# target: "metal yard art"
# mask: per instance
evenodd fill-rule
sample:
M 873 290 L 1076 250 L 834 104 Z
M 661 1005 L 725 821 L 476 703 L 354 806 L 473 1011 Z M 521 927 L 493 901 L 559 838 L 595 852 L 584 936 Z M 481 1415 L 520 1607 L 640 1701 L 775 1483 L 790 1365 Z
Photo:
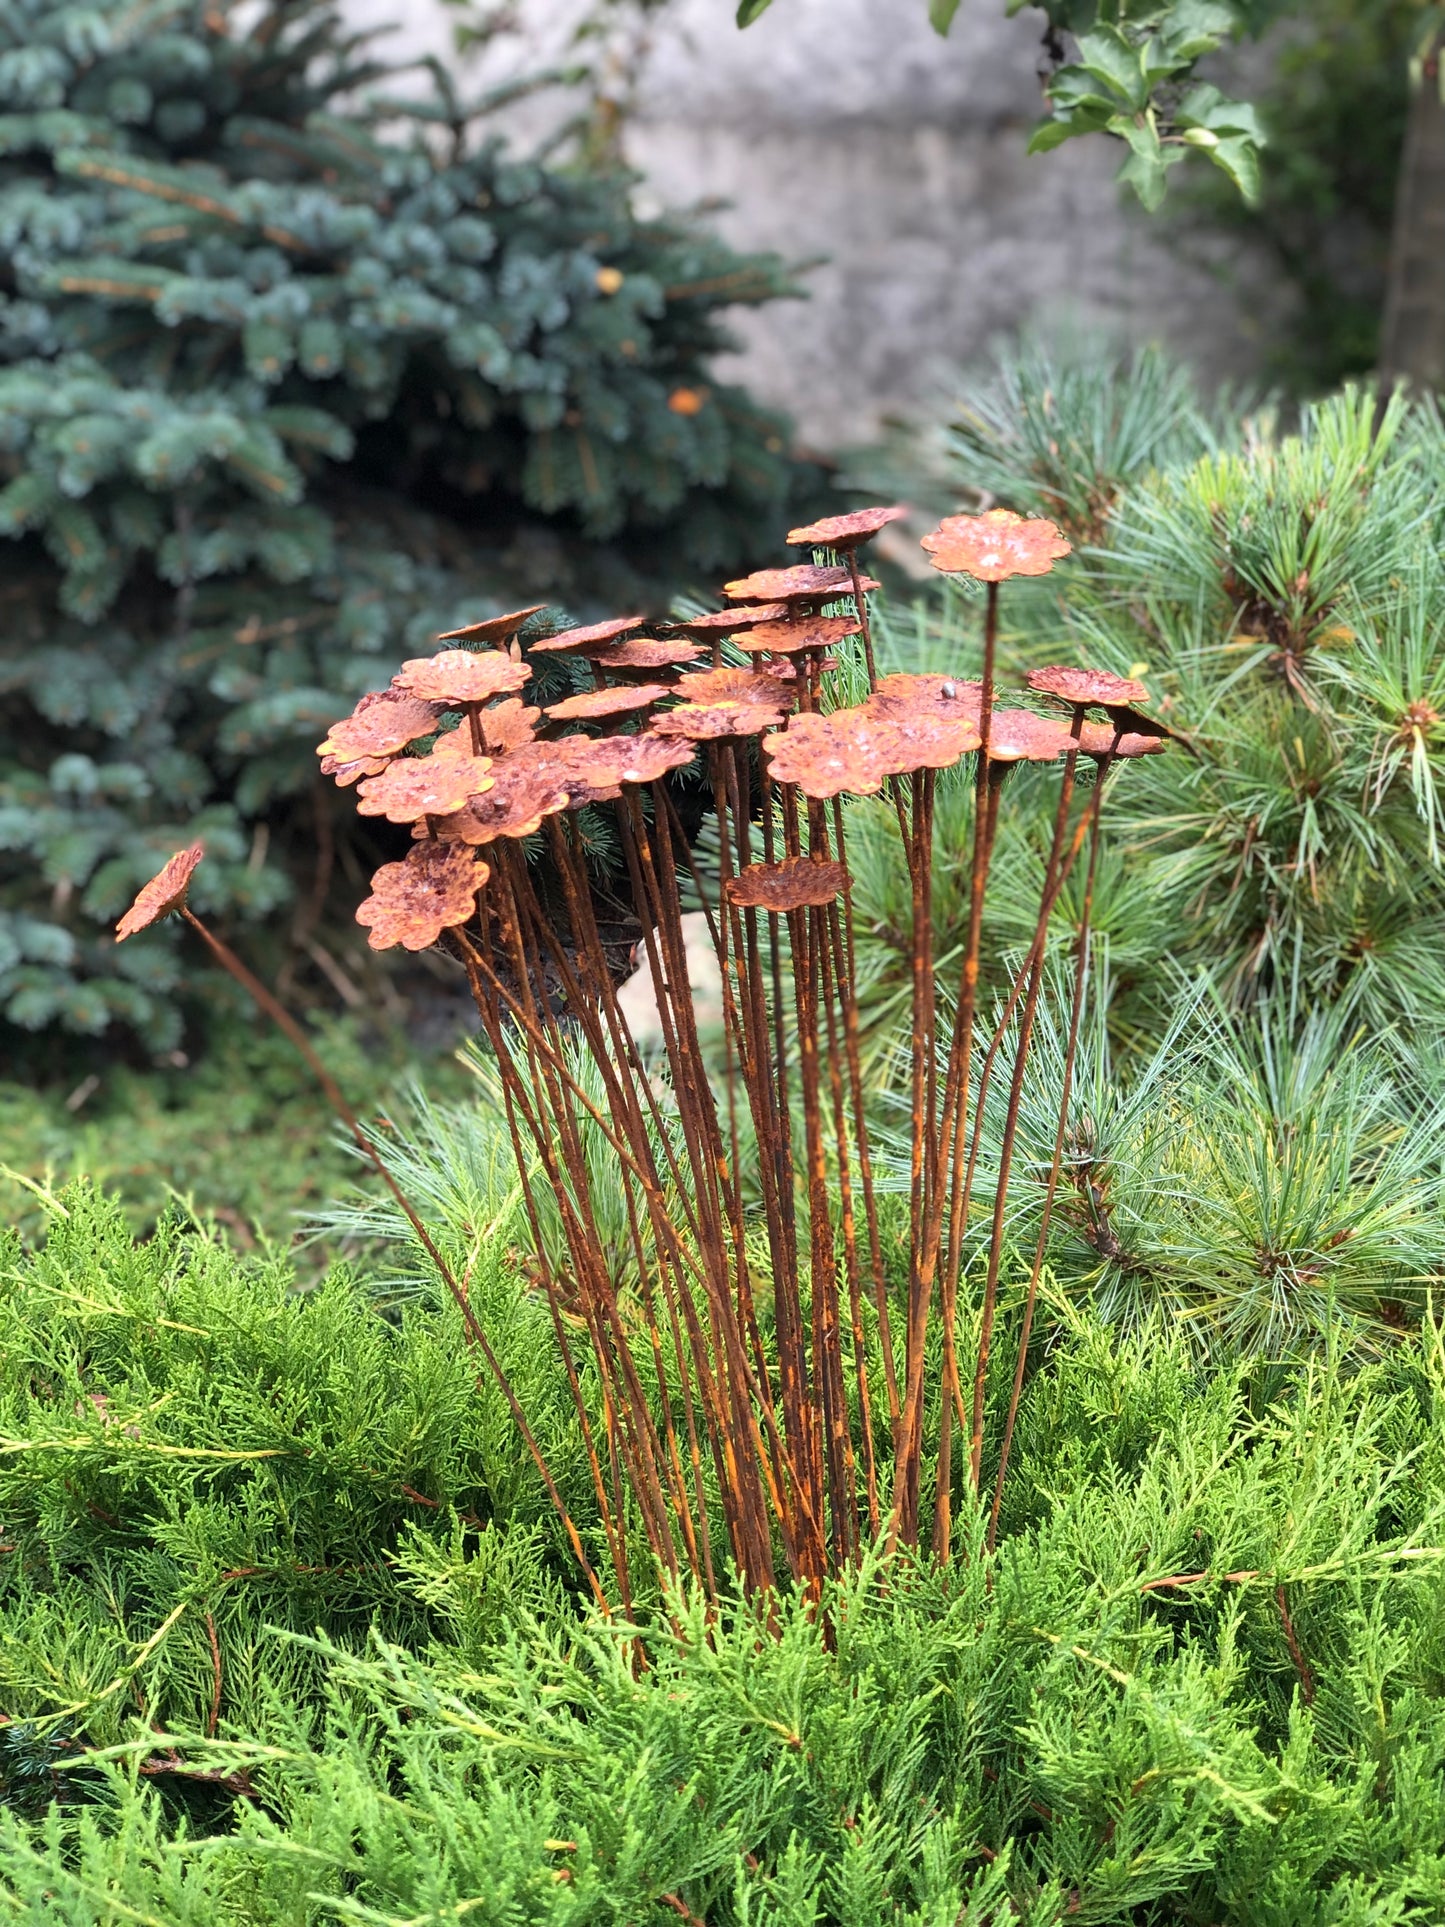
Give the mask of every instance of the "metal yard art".
M 464 966 L 500 1082 L 535 1233 L 534 1269 L 575 1404 L 613 1581 L 598 1578 L 509 1386 L 504 1389 L 597 1596 L 630 1611 L 640 1552 L 666 1577 L 765 1594 L 787 1581 L 813 1595 L 878 1542 L 952 1552 L 956 1504 L 997 1517 L 1063 1147 L 1083 988 L 1100 807 L 1116 764 L 1169 746 L 1140 684 L 1075 666 L 1033 672 L 1034 707 L 999 703 L 995 685 L 1000 584 L 1047 573 L 1070 548 L 1052 523 L 1000 511 L 950 518 L 923 542 L 936 568 L 987 584 L 981 676 L 878 675 L 859 549 L 902 511 L 880 507 L 792 531 L 790 542 L 834 557 L 729 582 L 720 612 L 664 626 L 629 617 L 579 628 L 533 646 L 590 664 L 592 688 L 542 709 L 525 707 L 530 669 L 514 642 L 529 610 L 453 633 L 439 656 L 406 663 L 391 691 L 365 698 L 320 746 L 325 770 L 356 789 L 360 811 L 412 826 L 411 852 L 380 870 L 358 915 L 374 948 L 442 946 Z M 875 796 L 894 810 L 911 889 L 907 1234 L 885 1237 L 862 1054 L 848 844 L 851 799 Z M 1052 911 L 1081 857 L 1087 871 L 1058 1138 L 995 1464 L 984 1466 L 985 1422 L 1016 1126 Z M 1021 761 L 1057 766 L 1059 795 L 1033 939 L 996 1020 L 978 1008 L 983 909 L 1004 781 Z M 585 806 L 609 808 L 659 1018 L 661 1044 L 644 1055 L 629 1032 L 576 815 Z M 975 799 L 967 945 L 942 1023 L 933 944 L 934 800 L 940 774 L 971 760 Z M 688 976 L 683 917 L 699 893 L 722 979 L 721 1037 L 700 1031 Z M 699 759 L 717 822 L 717 873 L 704 876 L 683 833 L 668 777 Z M 635 1286 L 620 1286 L 604 1251 L 589 1151 L 601 1138 L 623 1195 Z M 1010 1083 L 994 1194 L 974 1197 L 984 1101 L 1001 1066 Z M 860 637 L 869 694 L 850 706 L 834 698 L 836 652 Z M 493 1372 L 501 1372 L 460 1286 L 425 1239 Z M 542 1233 L 542 1185 L 562 1228 L 565 1264 Z M 178 906 L 172 879 L 145 901 L 158 914 Z M 549 865 L 530 862 L 527 838 L 542 838 Z

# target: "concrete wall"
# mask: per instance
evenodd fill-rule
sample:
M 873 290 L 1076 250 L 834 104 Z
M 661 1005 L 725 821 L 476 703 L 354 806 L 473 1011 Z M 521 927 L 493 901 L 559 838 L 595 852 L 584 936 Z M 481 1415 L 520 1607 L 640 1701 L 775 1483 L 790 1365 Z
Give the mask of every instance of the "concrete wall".
M 936 408 L 953 371 L 983 355 L 998 334 L 1025 326 L 1103 328 L 1127 343 L 1159 339 L 1192 360 L 1206 378 L 1249 374 L 1276 310 L 1262 267 L 1207 236 L 1192 237 L 1186 254 L 1114 187 L 1120 150 L 1101 139 L 1075 143 L 1048 157 L 1026 157 L 1027 129 L 1039 114 L 1037 13 L 1004 19 L 1002 0 L 965 0 L 950 38 L 940 41 L 927 26 L 925 0 L 780 0 L 745 34 L 734 28 L 732 0 L 674 0 L 651 32 L 627 146 L 656 203 L 727 202 L 714 218 L 735 245 L 827 260 L 807 275 L 812 298 L 737 316 L 743 351 L 731 368 L 762 397 L 791 409 L 806 440 L 824 449 L 871 438 L 885 415 Z M 398 52 L 426 47 L 449 56 L 452 18 L 437 0 L 344 0 L 357 23 L 399 22 L 391 44 Z M 579 0 L 517 0 L 522 38 L 492 56 L 493 70 L 559 54 Z

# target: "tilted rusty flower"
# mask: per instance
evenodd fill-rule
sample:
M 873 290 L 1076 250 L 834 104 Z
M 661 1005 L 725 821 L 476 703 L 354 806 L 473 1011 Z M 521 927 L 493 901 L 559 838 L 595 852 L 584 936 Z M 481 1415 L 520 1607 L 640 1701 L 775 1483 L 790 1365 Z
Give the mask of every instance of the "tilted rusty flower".
M 529 666 L 498 650 L 479 652 L 457 649 L 444 651 L 432 657 L 407 661 L 393 680 L 395 686 L 427 701 L 456 705 L 482 704 L 497 695 L 514 692 L 522 687 L 532 674 Z
M 130 908 L 118 922 L 115 941 L 120 942 L 152 925 L 184 904 L 190 880 L 204 853 L 204 844 L 197 842 L 184 850 L 173 854 L 154 877 L 142 887 Z
M 826 600 L 853 595 L 852 573 L 844 566 L 826 567 L 808 564 L 800 564 L 785 568 L 764 570 L 725 584 L 724 592 L 730 599 L 743 602 L 791 601 L 799 599 Z M 860 585 L 865 592 L 879 588 L 881 584 L 864 576 Z
M 324 775 L 333 776 L 339 788 L 358 782 L 362 777 L 378 774 L 386 768 L 391 759 L 386 756 L 346 760 L 332 754 L 323 754 L 320 764 L 320 772 Z
M 949 721 L 961 716 L 976 721 L 981 710 L 982 683 L 937 674 L 915 673 L 896 673 L 881 678 L 868 703 L 879 714 L 914 716 L 927 713 Z
M 537 766 L 530 756 L 520 755 L 515 758 L 505 758 L 494 765 L 493 788 L 473 798 L 461 811 L 414 824 L 413 837 L 421 838 L 431 830 L 440 841 L 458 841 L 475 847 L 502 837 L 519 838 L 534 834 L 546 817 L 569 808 L 570 792 L 555 770 Z
M 780 699 L 791 705 L 794 697 L 780 687 L 781 679 L 770 674 L 766 668 L 753 665 L 724 665 L 717 668 L 692 672 L 682 677 L 671 692 L 688 702 L 769 702 Z
M 888 775 L 900 775 L 926 769 L 948 769 L 981 746 L 981 737 L 975 720 L 967 716 L 945 718 L 926 712 L 910 715 L 893 715 L 880 718 L 881 727 L 888 732 L 875 738 L 875 753 L 885 761 Z M 870 710 L 866 701 L 862 709 Z
M 333 756 L 344 762 L 395 755 L 410 743 L 434 731 L 439 707 L 410 694 L 387 690 L 362 696 L 351 716 L 332 725 L 326 739 L 318 746 L 318 755 Z
M 678 639 L 656 640 L 645 638 L 634 638 L 595 655 L 592 659 L 599 669 L 626 674 L 641 672 L 652 673 L 669 667 L 696 662 L 703 652 L 694 643 Z
M 519 632 L 532 617 L 542 612 L 549 605 L 541 604 L 509 612 L 437 636 L 436 640 L 443 642 L 501 642 L 509 640 Z
M 773 912 L 785 912 L 807 907 L 822 906 L 832 901 L 846 889 L 848 882 L 847 872 L 841 862 L 798 856 L 784 858 L 776 864 L 755 864 L 747 867 L 727 882 L 728 899 L 737 906 L 761 908 Z
M 577 653 L 591 654 L 641 627 L 645 618 L 639 614 L 572 628 L 529 644 L 532 653 L 563 655 Z
M 1000 764 L 1023 761 L 1050 762 L 1068 754 L 1076 746 L 1068 723 L 1058 718 L 1042 716 L 1034 712 L 1015 708 L 994 708 L 990 715 L 988 761 Z
M 467 923 L 474 911 L 477 892 L 491 875 L 487 865 L 476 860 L 465 844 L 425 842 L 410 851 L 403 862 L 385 864 L 372 877 L 372 893 L 355 911 L 356 923 L 368 928 L 368 944 L 376 951 L 399 946 L 413 952 L 435 944 L 444 929 Z
M 770 760 L 770 774 L 775 781 L 793 784 L 813 799 L 824 800 L 843 793 L 865 795 L 879 792 L 891 772 L 884 749 L 887 725 L 875 714 L 858 708 L 833 711 L 828 716 L 809 711 L 794 717 L 786 730 L 764 736 L 763 747 Z
M 722 610 L 666 624 L 668 634 L 708 642 L 739 633 L 754 626 L 784 619 L 789 612 L 787 603 L 778 602 Z
M 412 822 L 425 815 L 449 815 L 461 809 L 470 797 L 483 793 L 492 786 L 491 759 L 448 750 L 423 757 L 404 758 L 390 764 L 384 772 L 360 783 L 357 809 L 360 815 L 383 816 L 395 823 Z
M 1098 760 L 1114 757 L 1129 758 L 1164 752 L 1168 747 L 1169 739 L 1167 735 L 1143 734 L 1120 728 L 1112 722 L 1108 724 L 1084 722 L 1079 739 L 1080 752 Z
M 533 739 L 541 714 L 540 708 L 528 707 L 518 698 L 510 698 L 481 712 L 479 719 L 485 752 L 496 757 L 519 748 Z
M 654 727 L 663 737 L 685 737 L 696 742 L 755 734 L 777 726 L 796 700 L 795 693 L 780 680 L 754 668 L 727 666 L 684 676 L 674 692 L 684 699 L 679 707 L 658 718 Z
M 757 735 L 780 724 L 792 699 L 786 697 L 778 702 L 724 701 L 684 705 L 657 718 L 654 727 L 656 733 L 665 737 L 696 743 Z
M 521 775 L 565 794 L 565 807 L 572 809 L 617 798 L 624 783 L 649 783 L 692 760 L 688 744 L 663 741 L 650 730 L 634 735 L 618 735 L 598 738 L 576 735 L 538 741 L 514 753 L 496 767 L 509 784 Z
M 1052 521 L 1040 518 L 1024 518 L 1007 509 L 993 509 L 979 516 L 950 516 L 921 541 L 935 569 L 945 573 L 964 573 L 984 582 L 1000 582 L 1018 576 L 1041 576 L 1051 572 L 1054 562 L 1071 553 L 1071 546 Z
M 574 695 L 547 707 L 546 714 L 554 721 L 598 720 L 645 710 L 662 698 L 674 693 L 671 684 L 643 683 L 634 685 L 600 688 Z
M 786 539 L 790 546 L 826 547 L 838 551 L 850 551 L 875 536 L 889 524 L 903 518 L 908 512 L 905 506 L 873 507 L 822 519 L 806 526 L 791 530 Z
M 743 651 L 784 655 L 829 649 L 859 633 L 860 625 L 856 616 L 828 617 L 805 615 L 796 621 L 769 622 L 737 638 L 737 646 Z
M 1093 668 L 1057 665 L 1031 670 L 1027 677 L 1027 686 L 1036 692 L 1053 696 L 1076 707 L 1104 707 L 1133 706 L 1149 700 L 1148 691 L 1140 681 Z

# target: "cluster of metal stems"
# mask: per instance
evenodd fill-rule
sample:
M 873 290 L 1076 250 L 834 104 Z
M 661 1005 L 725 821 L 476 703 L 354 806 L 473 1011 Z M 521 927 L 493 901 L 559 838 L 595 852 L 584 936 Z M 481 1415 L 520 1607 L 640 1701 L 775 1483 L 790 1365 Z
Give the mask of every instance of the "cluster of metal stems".
M 919 1545 L 932 1463 L 932 1551 L 950 1556 L 956 1488 L 972 1510 L 985 1495 L 985 1418 L 1017 1124 L 1052 912 L 1087 847 L 1058 1127 L 996 1461 L 987 1539 L 995 1534 L 1067 1130 L 1105 776 L 1119 759 L 1163 748 L 1169 732 L 1141 713 L 1139 684 L 1076 667 L 1033 672 L 1033 689 L 1065 707 L 1056 714 L 995 703 L 999 582 L 1046 572 L 1068 548 L 1052 525 L 1005 514 L 951 518 L 925 542 L 937 567 L 988 583 L 981 680 L 878 675 L 858 547 L 899 512 L 873 510 L 812 525 L 789 539 L 834 551 L 840 563 L 765 573 L 728 586 L 729 609 L 628 644 L 641 619 L 569 632 L 542 645 L 592 662 L 594 694 L 501 721 L 494 701 L 530 675 L 503 618 L 461 635 L 504 647 L 407 665 L 392 702 L 454 699 L 465 719 L 427 753 L 441 783 L 446 756 L 470 756 L 477 793 L 458 810 L 453 793 L 428 793 L 414 758 L 378 750 L 377 698 L 321 745 L 333 770 L 415 825 L 412 857 L 379 873 L 367 916 L 374 944 L 439 942 L 461 959 L 497 1067 L 533 1233 L 535 1269 L 573 1399 L 619 1605 L 629 1610 L 640 1549 L 661 1575 L 691 1578 L 715 1598 L 731 1580 L 758 1594 L 789 1578 L 812 1595 L 873 1543 Z M 882 1223 L 860 1036 L 846 799 L 883 793 L 895 812 L 911 887 L 910 1162 L 907 1242 Z M 1003 782 L 1017 761 L 1056 762 L 1062 775 L 1032 942 L 993 1021 L 979 1011 L 981 926 Z M 939 771 L 975 758 L 968 930 L 950 1025 L 941 1026 L 934 964 L 933 885 L 936 849 L 934 803 Z M 662 1041 L 645 1053 L 629 1031 L 576 815 L 584 804 L 611 809 Z M 599 1601 L 612 1602 L 465 1291 L 406 1204 L 512 1408 Z M 701 756 L 719 831 L 717 874 L 702 876 L 680 824 L 664 766 Z M 688 896 L 701 901 L 722 979 L 721 1038 L 700 1030 L 688 968 Z M 986 1093 L 1004 1066 L 1009 1084 L 993 1198 L 975 1200 Z M 860 637 L 871 693 L 849 709 L 830 704 L 831 648 Z M 980 1270 L 968 1372 L 960 1359 L 960 1286 L 975 1262 Z M 624 1284 L 602 1228 L 621 1186 L 629 1260 Z M 564 718 L 594 717 L 604 735 L 557 734 Z M 543 836 L 550 864 L 529 863 L 524 836 Z M 1075 796 L 1080 755 L 1095 765 L 1094 785 Z M 609 1197 L 597 1196 L 597 1145 L 605 1147 Z M 729 637 L 756 667 L 722 663 Z M 711 643 L 711 668 L 684 668 Z

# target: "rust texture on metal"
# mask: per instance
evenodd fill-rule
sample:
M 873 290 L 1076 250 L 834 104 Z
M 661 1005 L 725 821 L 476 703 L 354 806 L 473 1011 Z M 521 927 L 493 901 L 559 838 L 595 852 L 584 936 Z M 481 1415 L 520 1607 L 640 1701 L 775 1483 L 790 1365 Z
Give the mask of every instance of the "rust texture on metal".
M 357 908 L 356 922 L 368 929 L 368 944 L 376 950 L 399 947 L 414 951 L 432 947 L 445 929 L 468 923 L 474 912 L 477 892 L 489 878 L 489 868 L 462 845 L 424 842 L 409 852 L 403 861 L 384 865 L 373 876 L 370 896 Z
M 532 677 L 529 666 L 498 650 L 475 651 L 456 649 L 405 662 L 394 680 L 395 687 L 423 700 L 449 706 L 482 704 L 499 695 L 515 693 Z
M 853 549 L 876 536 L 884 527 L 905 517 L 908 512 L 906 506 L 894 505 L 867 508 L 819 520 L 811 524 L 791 530 L 786 539 L 789 545 L 828 548 L 838 551 Z
M 436 639 L 440 642 L 483 643 L 497 643 L 509 641 L 535 616 L 541 613 L 548 605 L 540 604 L 512 611 L 438 635 Z
M 1041 576 L 1050 573 L 1056 561 L 1068 555 L 1072 547 L 1053 522 L 1042 518 L 1025 518 L 1005 509 L 993 509 L 981 515 L 946 517 L 937 530 L 921 539 L 934 567 L 944 573 L 965 573 L 980 581 L 998 583 L 1017 576 Z
M 117 943 L 138 933 L 182 907 L 185 902 L 191 879 L 204 854 L 204 845 L 198 841 L 187 848 L 172 855 L 153 878 L 144 885 L 117 925 L 116 938 Z
M 531 643 L 529 647 L 531 654 L 556 654 L 561 655 L 594 653 L 643 626 L 645 617 L 638 615 L 618 618 L 569 629 Z

